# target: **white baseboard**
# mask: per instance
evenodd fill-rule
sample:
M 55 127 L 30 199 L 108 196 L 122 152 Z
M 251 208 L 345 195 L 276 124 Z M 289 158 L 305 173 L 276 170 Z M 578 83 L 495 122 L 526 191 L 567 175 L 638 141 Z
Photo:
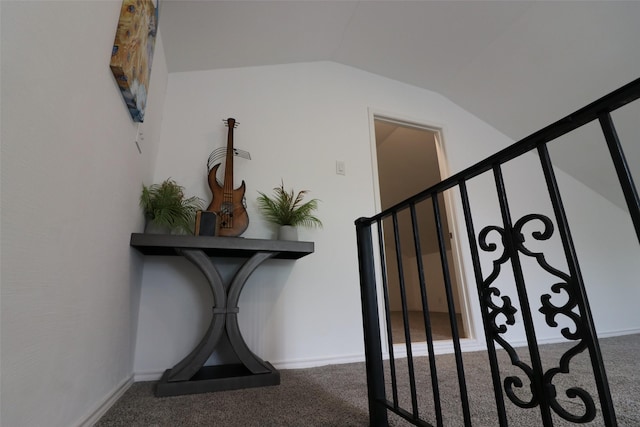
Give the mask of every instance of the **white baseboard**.
M 113 389 L 105 398 L 100 401 L 84 416 L 80 420 L 76 425 L 79 427 L 92 427 L 115 403 L 130 387 L 133 382 L 133 376 L 129 376 Z
M 600 339 L 620 336 L 636 334 L 640 333 L 640 329 L 636 328 L 628 329 L 610 331 L 603 331 L 597 332 L 597 337 Z M 557 337 L 545 338 L 538 338 L 538 345 L 550 344 L 571 342 L 561 336 L 555 336 Z M 517 341 L 509 342 L 514 347 L 525 347 L 528 345 L 526 340 L 521 340 Z
M 358 354 L 315 358 L 297 359 L 282 361 L 269 361 L 276 369 L 297 369 L 315 367 L 336 364 L 341 364 L 359 362 L 364 362 L 365 360 L 364 354 Z M 150 381 L 158 381 L 164 373 L 164 370 L 160 371 L 143 371 L 134 373 L 133 380 L 135 382 Z
M 155 381 L 159 380 L 162 376 L 164 374 L 165 370 L 160 370 L 162 371 L 149 371 L 135 372 L 133 376 L 133 382 Z
M 481 351 L 486 351 L 486 344 L 483 340 L 467 339 L 461 339 L 460 342 L 462 352 Z M 451 340 L 434 341 L 434 352 L 436 355 L 454 353 L 453 344 Z M 640 329 L 634 328 L 632 329 L 598 332 L 598 339 L 613 337 L 636 334 L 640 334 Z M 412 346 L 412 352 L 413 356 L 427 356 L 428 354 L 426 343 L 414 343 Z M 561 343 L 568 342 L 563 336 L 544 338 L 538 340 L 538 345 Z M 394 344 L 394 357 L 407 357 L 407 352 L 405 344 Z M 511 341 L 509 344 L 515 348 L 528 346 L 526 340 Z M 389 357 L 388 352 L 382 356 L 385 358 Z
M 315 367 L 336 364 L 340 364 L 360 362 L 365 362 L 364 352 L 359 354 L 346 355 L 315 358 L 297 359 L 284 361 L 270 362 L 278 369 L 297 369 Z
M 486 350 L 485 342 L 474 339 L 461 339 L 460 344 L 462 352 L 469 352 Z M 454 353 L 453 340 L 439 340 L 433 342 L 434 355 Z M 413 343 L 411 347 L 413 356 L 428 356 L 428 348 L 426 342 L 422 342 L 420 343 Z M 393 347 L 394 357 L 399 358 L 407 357 L 407 350 L 405 344 L 395 344 Z M 388 353 L 383 355 L 384 359 L 389 357 Z
M 358 354 L 312 358 L 286 360 L 282 361 L 271 362 L 276 369 L 298 369 L 315 367 L 328 365 L 361 362 L 365 361 L 364 353 Z M 471 339 L 461 339 L 460 342 L 462 352 L 482 351 L 486 351 L 486 344 L 484 340 Z M 133 373 L 132 382 L 151 381 L 158 381 L 164 373 L 164 369 L 160 371 L 144 371 Z M 452 340 L 440 340 L 434 342 L 434 352 L 436 355 L 441 354 L 449 354 L 454 352 L 453 344 Z M 626 329 L 621 330 L 602 332 L 597 333 L 599 338 L 604 338 L 627 335 L 636 334 L 640 333 L 640 329 Z M 413 356 L 427 356 L 428 354 L 426 343 L 414 343 L 412 346 L 412 352 Z M 397 343 L 394 347 L 394 357 L 406 357 L 406 345 Z M 539 339 L 539 344 L 549 344 L 567 342 L 563 337 Z M 522 347 L 527 346 L 526 340 L 510 342 L 513 347 Z M 382 355 L 386 359 L 390 356 L 386 353 Z
M 597 332 L 598 338 L 606 338 L 620 336 L 636 334 L 640 334 L 640 329 L 638 328 L 634 328 L 630 329 L 611 331 L 601 331 Z

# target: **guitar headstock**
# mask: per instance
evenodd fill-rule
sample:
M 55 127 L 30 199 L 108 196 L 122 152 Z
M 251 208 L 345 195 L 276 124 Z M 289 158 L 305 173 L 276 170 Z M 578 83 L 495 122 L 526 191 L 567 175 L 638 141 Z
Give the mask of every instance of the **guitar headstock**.
M 233 118 L 229 118 L 225 120 L 223 120 L 223 121 L 227 127 L 232 128 L 232 129 L 237 127 L 240 124 Z

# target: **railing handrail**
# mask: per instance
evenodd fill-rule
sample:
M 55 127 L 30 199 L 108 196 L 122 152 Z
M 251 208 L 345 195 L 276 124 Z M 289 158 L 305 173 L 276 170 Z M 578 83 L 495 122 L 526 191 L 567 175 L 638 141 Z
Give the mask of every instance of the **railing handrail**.
M 609 113 L 635 100 L 640 98 L 640 78 L 631 82 L 557 121 L 528 136 L 504 149 L 424 190 L 409 198 L 390 207 L 371 217 L 361 217 L 355 222 L 373 222 L 388 216 L 394 211 L 402 209 L 455 186 L 462 181 L 468 180 L 489 170 L 495 165 L 504 163 L 517 157 L 533 149 L 537 146 L 554 140 L 594 120 L 598 119 L 600 115 Z

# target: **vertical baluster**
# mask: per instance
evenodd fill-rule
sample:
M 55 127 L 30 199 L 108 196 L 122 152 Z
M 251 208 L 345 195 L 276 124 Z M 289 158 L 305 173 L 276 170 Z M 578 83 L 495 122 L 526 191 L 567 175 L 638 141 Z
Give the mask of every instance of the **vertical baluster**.
M 392 323 L 391 325 L 389 298 L 385 251 L 384 246 L 383 229 L 381 220 L 377 220 L 378 230 L 378 241 L 380 257 L 383 294 L 387 334 L 387 339 L 389 354 L 390 373 L 392 389 L 392 398 L 394 403 L 394 407 L 397 407 L 398 397 L 397 382 L 395 360 L 393 344 Z
M 502 385 L 495 346 L 493 339 L 494 332 L 492 329 L 488 309 L 485 298 L 490 298 L 490 295 L 485 295 L 485 290 L 483 287 L 483 279 L 476 238 L 466 184 L 466 181 L 461 181 L 459 185 L 468 237 L 471 253 L 474 273 L 480 304 L 491 372 L 495 398 L 499 421 L 501 427 L 508 427 Z
M 363 219 L 358 219 L 356 223 L 357 229 L 358 254 L 360 277 L 362 308 L 365 348 L 366 367 L 370 421 L 371 426 L 388 427 L 388 419 L 386 407 L 382 403 L 385 399 L 384 380 L 377 300 L 375 281 L 375 269 L 373 259 L 373 249 L 371 231 L 371 225 Z
M 543 372 L 531 310 L 527 295 L 526 286 L 518 253 L 516 249 L 513 232 L 513 228 L 504 182 L 500 165 L 496 164 L 493 168 L 495 183 L 498 193 L 498 197 L 505 231 L 504 236 L 504 240 L 510 259 L 514 275 L 517 292 L 522 314 L 528 347 L 531 359 L 533 372 L 533 386 L 534 398 L 538 401 L 544 426 L 553 426 L 549 403 L 544 397 Z
M 463 415 L 465 421 L 465 425 L 470 426 L 471 422 L 466 384 L 462 356 L 459 339 L 455 308 L 451 286 L 451 279 L 449 269 L 448 258 L 446 254 L 445 238 L 443 234 L 440 212 L 437 194 L 432 195 L 433 208 L 436 227 L 442 268 L 444 281 L 451 328 L 458 378 Z
M 433 395 L 434 407 L 437 426 L 443 426 L 442 412 L 437 374 L 433 344 L 433 340 L 426 288 L 426 282 L 422 257 L 422 252 L 415 204 L 411 203 L 410 207 L 414 244 L 416 255 L 419 283 L 426 336 L 428 351 L 428 355 Z
M 564 208 L 552 164 L 546 144 L 542 144 L 537 148 L 550 197 L 569 270 L 569 274 L 574 279 L 575 287 L 571 290 L 576 293 L 582 326 L 587 335 L 583 337 L 587 342 L 601 405 L 606 426 L 617 426 L 616 418 L 607 378 L 588 299 L 569 227 L 568 220 Z
M 414 368 L 411 339 L 410 334 L 406 293 L 405 279 L 402 258 L 401 241 L 400 243 L 398 220 L 396 211 L 392 213 L 393 223 L 393 228 L 396 253 L 396 259 L 398 267 L 398 274 L 402 308 L 404 330 L 405 336 L 405 342 L 407 353 L 407 361 L 409 377 L 413 416 L 417 419 L 417 398 L 415 381 Z
M 633 179 L 610 114 L 606 113 L 599 116 L 599 120 L 616 170 L 631 217 L 634 225 L 638 240 L 640 243 L 640 199 L 637 189 L 634 184 Z

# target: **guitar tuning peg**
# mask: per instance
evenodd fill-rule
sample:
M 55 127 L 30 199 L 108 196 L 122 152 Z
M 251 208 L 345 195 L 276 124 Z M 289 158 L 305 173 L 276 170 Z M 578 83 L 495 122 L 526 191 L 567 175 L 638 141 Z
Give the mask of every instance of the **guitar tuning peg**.
M 229 120 L 234 120 L 234 124 L 233 127 L 236 128 L 239 124 L 239 122 L 237 121 L 235 121 L 235 119 L 230 118 L 228 119 L 222 119 L 222 120 L 225 124 L 225 125 L 229 126 L 228 125 Z

